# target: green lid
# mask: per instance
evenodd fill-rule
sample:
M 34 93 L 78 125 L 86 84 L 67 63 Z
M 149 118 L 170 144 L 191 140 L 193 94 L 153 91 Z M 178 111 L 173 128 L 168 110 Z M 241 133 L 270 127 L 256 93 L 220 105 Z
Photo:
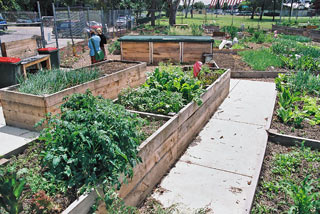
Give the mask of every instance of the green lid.
M 211 37 L 209 36 L 124 36 L 120 38 L 119 37 L 118 41 L 123 41 L 142 42 L 195 42 L 202 43 L 200 42 L 207 43 L 209 42 L 212 43 L 214 42 L 214 39 Z

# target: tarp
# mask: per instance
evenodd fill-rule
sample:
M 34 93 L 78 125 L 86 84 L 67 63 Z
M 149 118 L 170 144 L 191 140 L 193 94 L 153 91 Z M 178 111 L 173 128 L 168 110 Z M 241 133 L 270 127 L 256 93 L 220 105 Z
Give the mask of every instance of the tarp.
M 207 43 L 213 43 L 214 41 L 214 39 L 212 37 L 208 36 L 124 36 L 120 38 L 119 37 L 118 41 L 125 41 L 144 42 L 188 42 Z

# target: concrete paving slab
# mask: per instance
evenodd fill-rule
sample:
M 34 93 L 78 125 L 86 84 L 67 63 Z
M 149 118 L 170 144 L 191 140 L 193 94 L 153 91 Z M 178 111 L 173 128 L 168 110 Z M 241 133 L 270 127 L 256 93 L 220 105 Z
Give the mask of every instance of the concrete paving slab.
M 230 177 L 230 173 L 225 172 L 179 161 L 167 177 L 165 177 L 161 183 L 161 194 L 158 190 L 151 196 L 160 201 L 165 208 L 176 204 L 180 212 L 186 214 L 193 213 L 201 208 L 208 208 L 212 210 L 208 213 L 229 214 L 235 214 L 242 213 L 246 206 L 246 192 L 250 191 L 254 191 L 254 187 L 250 183 L 250 178 L 249 178 L 235 174 Z
M 259 168 L 261 163 L 257 162 L 264 153 L 268 135 L 262 126 L 259 126 L 247 124 L 240 124 L 237 122 L 227 121 L 215 119 L 211 119 L 206 126 L 200 133 L 197 138 L 189 147 L 186 152 L 181 158 L 180 160 L 187 162 L 190 162 L 204 166 L 218 169 L 222 169 L 230 172 L 252 177 Z
M 0 107 L 0 156 L 4 156 L 18 150 L 30 142 L 34 140 L 39 136 L 39 132 L 34 132 L 27 130 L 13 127 L 5 125 L 5 122 L 2 110 L 2 107 Z
M 276 96 L 275 85 L 271 83 L 252 81 L 240 80 L 240 81 L 219 108 L 214 117 L 218 119 L 229 120 L 240 122 L 265 126 L 272 116 L 269 112 L 273 110 L 274 102 Z
M 231 92 L 234 88 L 240 81 L 239 79 L 230 79 L 230 87 L 229 92 Z

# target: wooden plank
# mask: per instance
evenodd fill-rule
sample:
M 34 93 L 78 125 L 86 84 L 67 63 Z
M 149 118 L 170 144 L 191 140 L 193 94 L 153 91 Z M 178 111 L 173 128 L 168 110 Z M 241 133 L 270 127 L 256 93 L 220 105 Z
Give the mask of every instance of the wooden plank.
M 304 146 L 310 147 L 313 149 L 320 149 L 320 141 L 313 139 L 311 139 L 299 137 L 288 135 L 277 133 L 276 130 L 269 129 L 268 131 L 267 129 L 269 136 L 269 138 L 268 138 L 271 142 L 286 146 L 301 146 L 302 142 L 304 142 Z
M 5 43 L 7 55 L 9 57 L 11 57 L 26 58 L 32 56 L 37 55 L 37 44 L 36 39 L 28 38 L 30 39 L 25 39 L 11 42 L 7 42 Z
M 46 112 L 45 107 L 32 106 L 21 103 L 13 102 L 5 100 L 4 101 L 3 99 L 2 104 L 3 109 L 10 109 L 10 111 L 15 112 L 20 112 L 26 114 L 28 114 L 36 116 L 41 117 L 45 116 Z
M 164 61 L 169 61 L 179 63 L 180 61 L 180 46 L 179 42 L 154 42 L 153 45 L 153 61 L 154 63 L 158 63 Z
M 202 61 L 203 57 L 203 54 L 207 53 L 211 53 L 211 43 L 198 43 L 184 42 L 183 53 L 183 62 L 189 62 Z
M 150 59 L 149 58 L 149 43 L 147 42 L 122 42 L 122 58 L 125 60 L 141 61 L 149 63 Z

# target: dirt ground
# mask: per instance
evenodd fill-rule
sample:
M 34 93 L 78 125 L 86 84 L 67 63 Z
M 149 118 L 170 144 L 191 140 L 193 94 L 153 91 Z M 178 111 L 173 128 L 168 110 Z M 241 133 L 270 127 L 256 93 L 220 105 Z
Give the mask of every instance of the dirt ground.
M 302 122 L 302 128 L 295 128 L 293 124 L 283 124 L 277 116 L 276 110 L 280 107 L 277 100 L 276 102 L 275 108 L 272 120 L 271 129 L 277 130 L 278 134 L 279 133 L 290 135 L 307 138 L 311 139 L 320 140 L 320 131 L 319 133 L 320 128 L 319 125 L 312 126 L 306 120 Z

